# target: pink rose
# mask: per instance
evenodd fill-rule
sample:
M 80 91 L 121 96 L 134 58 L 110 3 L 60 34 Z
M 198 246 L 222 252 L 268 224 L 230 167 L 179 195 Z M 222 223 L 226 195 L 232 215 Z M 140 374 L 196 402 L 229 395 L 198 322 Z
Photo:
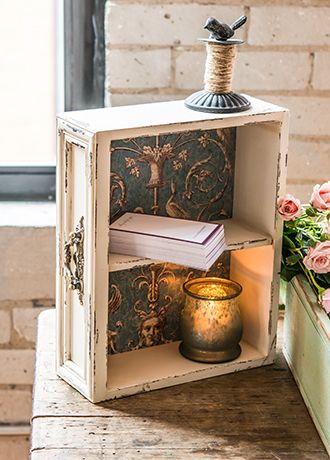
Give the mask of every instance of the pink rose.
M 325 210 L 330 209 L 330 181 L 328 181 L 321 185 L 321 186 L 318 184 L 314 186 L 310 201 L 314 208 L 318 209 L 319 210 Z
M 326 273 L 330 272 L 330 241 L 326 241 L 317 243 L 314 248 L 309 248 L 306 256 L 304 257 L 303 262 L 307 269 L 312 270 L 316 273 Z
M 330 312 L 330 288 L 328 288 L 323 294 L 321 298 L 320 297 L 320 302 L 322 307 L 326 312 L 328 315 Z
M 278 212 L 284 221 L 288 221 L 293 220 L 301 214 L 301 207 L 300 200 L 289 194 L 286 195 L 278 198 L 277 202 L 278 208 Z

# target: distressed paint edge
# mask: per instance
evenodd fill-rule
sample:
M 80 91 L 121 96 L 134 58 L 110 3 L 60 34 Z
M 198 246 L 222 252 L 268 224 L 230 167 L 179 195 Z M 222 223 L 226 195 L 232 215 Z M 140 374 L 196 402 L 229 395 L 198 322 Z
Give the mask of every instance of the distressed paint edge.
M 260 358 L 248 360 L 239 364 L 239 369 L 236 362 L 228 363 L 224 367 L 218 366 L 208 369 L 191 372 L 180 376 L 169 377 L 165 379 L 161 379 L 150 382 L 146 382 L 142 384 L 133 385 L 130 387 L 121 389 L 107 390 L 104 400 L 111 400 L 143 393 L 150 391 L 166 388 L 187 383 L 206 379 L 218 376 L 229 374 L 273 364 L 274 360 L 272 356 L 268 356 Z
M 110 174 L 109 174 L 111 162 L 108 147 L 109 137 L 104 133 L 98 133 L 94 139 L 94 185 L 93 189 L 94 197 L 94 207 L 93 211 L 94 221 L 94 242 L 93 249 L 94 253 L 93 270 L 94 274 L 93 295 L 91 301 L 91 330 L 93 331 L 91 339 L 92 345 L 91 347 L 93 364 L 91 370 L 91 392 L 89 400 L 94 403 L 104 400 L 105 398 L 108 375 L 108 357 L 107 353 L 108 345 L 107 333 L 108 319 L 108 289 L 109 279 L 108 260 L 109 232 L 108 225 L 110 213 L 110 209 L 108 195 L 104 199 L 104 190 L 108 191 L 110 187 Z
M 276 350 L 277 330 L 279 307 L 280 274 L 282 247 L 283 222 L 279 217 L 277 213 L 277 200 L 280 196 L 285 194 L 286 188 L 287 166 L 287 162 L 289 142 L 289 122 L 290 114 L 288 110 L 282 111 L 282 118 L 279 130 L 279 147 L 277 167 L 276 178 L 276 188 L 274 208 L 274 238 L 272 244 L 274 249 L 273 270 L 273 279 L 270 287 L 271 291 L 271 302 L 269 320 L 269 325 L 268 323 L 270 340 L 269 349 L 269 353 L 275 355 Z
M 190 121 L 165 125 L 157 125 L 134 128 L 130 128 L 110 131 L 111 141 L 124 139 L 128 137 L 138 137 L 142 136 L 146 133 L 151 136 L 159 134 L 175 133 L 175 132 L 195 130 L 209 130 L 218 129 L 233 128 L 262 123 L 282 123 L 285 115 L 286 111 L 283 112 L 255 114 L 250 114 L 249 117 L 227 118 L 222 118 L 210 120 L 194 121 Z

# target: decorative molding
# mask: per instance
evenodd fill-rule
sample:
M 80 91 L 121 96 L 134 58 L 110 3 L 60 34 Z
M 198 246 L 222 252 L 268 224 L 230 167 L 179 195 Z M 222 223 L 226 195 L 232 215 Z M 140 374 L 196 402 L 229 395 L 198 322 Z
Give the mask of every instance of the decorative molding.
M 79 299 L 81 305 L 83 305 L 84 285 L 83 279 L 84 271 L 84 254 L 83 250 L 84 238 L 84 218 L 81 216 L 79 223 L 76 227 L 75 231 L 70 233 L 68 240 L 64 245 L 64 263 L 66 271 L 65 277 L 67 282 L 68 288 L 77 291 Z

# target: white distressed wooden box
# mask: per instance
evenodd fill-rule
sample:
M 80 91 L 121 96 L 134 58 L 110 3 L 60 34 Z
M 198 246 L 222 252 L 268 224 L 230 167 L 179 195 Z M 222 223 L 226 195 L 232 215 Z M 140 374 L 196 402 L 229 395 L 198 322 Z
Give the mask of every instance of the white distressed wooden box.
M 284 193 L 288 135 L 288 110 L 254 98 L 250 98 L 253 107 L 245 113 L 219 115 L 196 112 L 185 108 L 183 101 L 170 102 L 65 113 L 58 117 L 57 202 L 57 367 L 60 376 L 93 402 L 119 397 L 268 364 L 273 361 L 275 349 L 282 226 L 276 215 L 276 198 Z M 172 217 L 187 216 L 206 221 L 222 215 L 229 249 L 225 260 L 217 265 L 243 286 L 240 306 L 244 330 L 241 356 L 233 362 L 219 364 L 203 364 L 190 361 L 179 355 L 176 324 L 179 308 L 182 276 L 188 276 L 185 267 L 162 266 L 153 261 L 109 254 L 109 221 L 118 210 L 124 212 L 130 201 L 136 212 L 163 213 Z M 155 313 L 170 311 L 171 330 L 160 331 L 158 326 L 148 335 L 141 325 L 136 331 L 136 318 L 149 318 L 151 305 L 144 306 L 140 296 L 155 293 L 171 300 Z M 201 203 L 193 201 L 197 195 L 212 194 L 216 184 L 215 197 Z M 178 284 L 169 292 L 170 278 Z M 126 174 L 125 182 L 119 177 Z M 160 281 L 168 275 L 166 283 Z

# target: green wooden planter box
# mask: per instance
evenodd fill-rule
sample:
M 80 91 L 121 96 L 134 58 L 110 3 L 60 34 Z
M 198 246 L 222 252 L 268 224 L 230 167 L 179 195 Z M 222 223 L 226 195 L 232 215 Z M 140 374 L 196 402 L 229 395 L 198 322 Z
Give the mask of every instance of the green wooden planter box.
M 326 314 L 317 303 L 315 294 L 303 276 L 298 276 L 289 283 L 288 282 L 284 331 L 284 354 L 296 381 L 306 405 L 322 440 L 330 455 L 330 321 Z

